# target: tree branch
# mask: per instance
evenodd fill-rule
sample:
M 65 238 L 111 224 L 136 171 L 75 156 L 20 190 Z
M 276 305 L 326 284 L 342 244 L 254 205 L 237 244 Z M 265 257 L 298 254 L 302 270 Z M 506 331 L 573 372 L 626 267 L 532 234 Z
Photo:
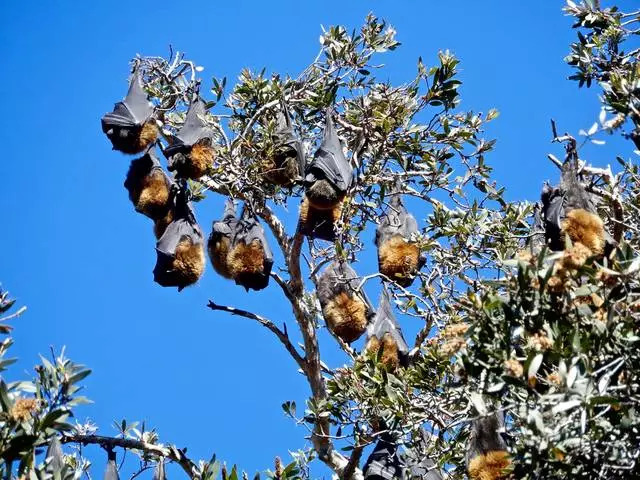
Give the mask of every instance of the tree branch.
M 119 438 L 94 435 L 63 435 L 60 441 L 64 444 L 69 443 L 75 443 L 84 445 L 91 444 L 98 445 L 107 450 L 111 450 L 115 447 L 120 447 L 126 449 L 139 450 L 149 454 L 165 458 L 179 464 L 180 466 L 190 478 L 200 478 L 196 473 L 197 468 L 194 462 L 184 455 L 184 451 L 172 445 L 166 446 L 162 446 L 126 438 Z
M 275 334 L 301 369 L 305 372 L 307 367 L 305 360 L 298 352 L 294 346 L 290 341 L 285 327 L 285 331 L 280 330 L 272 321 L 254 313 L 228 306 L 219 305 L 210 300 L 207 307 L 213 310 L 225 311 L 233 315 L 240 316 L 258 321 L 261 324 Z

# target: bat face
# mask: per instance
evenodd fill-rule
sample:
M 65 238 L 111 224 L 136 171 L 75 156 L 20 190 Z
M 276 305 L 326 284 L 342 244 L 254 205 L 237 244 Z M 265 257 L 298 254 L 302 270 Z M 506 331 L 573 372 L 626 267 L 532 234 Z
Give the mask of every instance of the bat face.
M 185 287 L 195 283 L 203 273 L 205 264 L 204 243 L 202 232 L 196 221 L 194 213 L 190 204 L 186 199 L 186 192 L 180 192 L 176 197 L 176 206 L 174 210 L 174 218 L 166 228 L 156 245 L 157 259 L 153 273 L 155 282 L 164 287 L 178 287 L 179 292 Z
M 156 141 L 158 134 L 158 129 L 153 117 L 154 107 L 143 88 L 141 75 L 138 67 L 134 72 L 126 98 L 121 102 L 116 103 L 113 112 L 104 115 L 101 121 L 103 131 L 111 142 L 114 149 L 129 154 L 139 153 Z
M 327 180 L 338 194 L 343 194 L 347 191 L 351 184 L 353 179 L 353 172 L 349 162 L 344 155 L 340 141 L 335 130 L 329 109 L 326 114 L 326 122 L 323 140 L 307 170 L 305 180 L 307 188 L 311 187 L 316 180 Z
M 264 289 L 268 285 L 273 264 L 273 255 L 270 249 L 263 229 L 257 218 L 249 213 L 246 207 L 241 217 L 235 227 L 228 260 L 228 266 L 230 274 L 237 284 L 242 286 L 247 290 L 251 289 L 256 290 Z

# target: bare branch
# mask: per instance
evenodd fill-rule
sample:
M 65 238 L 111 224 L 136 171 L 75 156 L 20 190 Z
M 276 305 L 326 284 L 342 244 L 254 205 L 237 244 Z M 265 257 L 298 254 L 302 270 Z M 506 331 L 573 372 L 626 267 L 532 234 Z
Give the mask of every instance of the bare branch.
M 298 352 L 294 346 L 290 341 L 287 332 L 281 330 L 271 321 L 257 314 L 233 307 L 215 304 L 212 300 L 209 300 L 208 307 L 213 310 L 225 311 L 231 314 L 255 320 L 264 326 L 276 335 L 298 365 L 305 373 L 306 369 L 306 364 L 305 360 Z

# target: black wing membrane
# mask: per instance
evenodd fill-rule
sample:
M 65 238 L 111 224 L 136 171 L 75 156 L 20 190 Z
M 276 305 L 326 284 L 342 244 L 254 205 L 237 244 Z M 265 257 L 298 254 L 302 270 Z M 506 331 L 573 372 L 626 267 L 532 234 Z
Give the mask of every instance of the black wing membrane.
M 112 450 L 108 450 L 108 459 L 104 475 L 104 480 L 119 480 L 119 475 L 117 466 L 116 461 L 116 453 Z
M 323 315 L 328 327 L 333 333 L 344 341 L 350 343 L 358 339 L 365 331 L 370 320 L 374 314 L 374 310 L 364 290 L 359 290 L 359 277 L 350 265 L 344 261 L 336 260 L 322 273 L 317 283 L 317 293 L 322 309 Z
M 401 459 L 397 443 L 387 435 L 383 435 L 378 441 L 363 468 L 363 473 L 365 480 L 395 480 L 404 478 L 404 473 L 405 469 Z
M 411 448 L 406 448 L 404 454 L 402 455 L 402 459 L 405 464 L 409 475 L 404 478 L 427 480 L 442 480 L 442 476 L 435 462 L 430 458 L 426 456 L 417 449 Z M 422 447 L 426 449 L 427 443 L 427 435 L 422 427 L 420 431 Z
M 380 299 L 378 308 L 372 321 L 367 328 L 367 345 L 374 338 L 383 345 L 383 348 L 389 348 L 381 342 L 390 337 L 393 341 L 397 350 L 399 359 L 401 364 L 406 366 L 409 352 L 409 347 L 404 338 L 400 327 L 395 317 L 387 289 L 383 288 Z
M 45 457 L 48 461 L 46 467 L 46 471 L 52 474 L 55 472 L 61 472 L 65 464 L 60 440 L 57 436 L 53 436 L 48 446 Z
M 471 433 L 469 437 L 465 461 L 470 478 L 476 480 L 487 478 L 499 479 L 504 477 L 503 473 L 510 465 L 510 461 L 506 443 L 501 434 L 504 429 L 504 415 L 500 412 L 496 412 L 473 420 L 471 426 Z
M 302 143 L 299 136 L 295 132 L 286 102 L 282 98 L 277 120 L 277 128 L 275 134 L 275 143 L 276 151 L 287 151 L 290 153 L 295 153 L 299 173 L 300 177 L 305 172 L 305 161 Z
M 247 290 L 262 290 L 268 285 L 273 264 L 273 255 L 268 243 L 264 230 L 257 217 L 251 213 L 249 208 L 245 207 L 240 218 L 235 227 L 228 263 L 231 275 L 237 284 L 242 286 Z
M 277 114 L 276 130 L 273 135 L 274 149 L 273 157 L 266 162 L 265 177 L 271 183 L 282 186 L 291 186 L 301 181 L 304 173 L 305 163 L 303 148 L 299 137 L 295 132 L 287 106 L 283 98 L 280 100 L 280 108 Z
M 165 150 L 165 156 L 170 157 L 177 153 L 186 151 L 202 139 L 213 139 L 214 135 L 213 131 L 207 124 L 205 120 L 206 108 L 204 100 L 198 96 L 190 104 L 186 114 L 184 122 L 177 134 L 173 137 L 172 142 Z
M 595 196 L 586 191 L 579 178 L 577 170 L 576 159 L 570 158 L 563 163 L 560 184 L 554 187 L 545 184 L 541 196 L 542 218 L 546 242 L 550 249 L 556 251 L 564 250 L 565 244 L 564 232 L 568 234 L 572 241 L 582 243 L 595 254 L 601 253 L 604 248 L 613 248 L 616 243 L 603 226 L 602 221 L 597 215 Z
M 204 269 L 204 239 L 202 231 L 198 224 L 191 204 L 188 200 L 189 193 L 184 185 L 175 197 L 174 217 L 156 244 L 157 260 L 153 273 L 155 282 L 164 287 L 178 287 L 178 291 L 196 282 L 202 274 Z
M 127 190 L 136 211 L 145 215 L 154 220 L 164 217 L 171 207 L 170 200 L 173 182 L 163 169 L 153 149 L 149 148 L 143 156 L 132 161 L 124 183 L 124 186 Z
M 212 223 L 212 231 L 208 240 L 208 248 L 209 256 L 215 271 L 225 278 L 232 278 L 228 264 L 228 257 L 231 249 L 231 245 L 237 224 L 235 203 L 230 197 L 225 203 L 223 217 L 219 220 Z
M 403 287 L 407 287 L 412 284 L 418 271 L 426 264 L 426 255 L 420 251 L 419 245 L 410 241 L 413 234 L 419 231 L 417 222 L 414 216 L 408 212 L 399 193 L 394 193 L 391 197 L 387 211 L 381 218 L 376 230 L 375 243 L 378 248 L 378 260 L 380 272 Z
M 353 178 L 353 172 L 349 162 L 344 155 L 340 141 L 335 129 L 331 115 L 331 109 L 327 109 L 326 116 L 326 122 L 322 142 L 307 169 L 305 181 L 308 185 L 312 184 L 317 180 L 325 179 L 339 192 L 344 194 L 351 185 Z
M 123 101 L 116 103 L 113 112 L 107 114 L 103 116 L 102 121 L 103 131 L 106 133 L 108 129 L 114 126 L 125 127 L 139 126 L 145 123 L 153 115 L 155 106 L 149 100 L 149 98 L 143 87 L 142 80 L 141 67 L 137 66 L 133 73 L 127 95 Z

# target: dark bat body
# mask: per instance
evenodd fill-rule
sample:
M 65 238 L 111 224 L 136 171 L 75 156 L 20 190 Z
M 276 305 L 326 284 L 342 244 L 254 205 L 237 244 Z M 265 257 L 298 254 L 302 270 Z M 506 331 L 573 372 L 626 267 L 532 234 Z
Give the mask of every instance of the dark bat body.
M 234 235 L 237 222 L 234 202 L 232 199 L 228 199 L 225 204 L 223 216 L 221 220 L 213 222 L 212 231 L 208 240 L 208 253 L 213 267 L 216 272 L 225 278 L 229 279 L 233 278 L 228 265 L 229 253 L 231 249 L 231 243 Z
M 144 90 L 138 66 L 132 76 L 128 93 L 124 100 L 115 104 L 113 112 L 104 115 L 101 120 L 103 131 L 112 143 L 113 149 L 129 154 L 140 153 L 157 140 L 158 130 L 154 117 L 154 107 Z
M 381 349 L 382 351 L 380 355 L 381 361 L 388 369 L 392 370 L 396 368 L 400 365 L 407 366 L 408 362 L 408 358 L 409 348 L 403 336 L 399 325 L 394 315 L 388 292 L 385 288 L 380 297 L 379 305 L 373 320 L 367 328 L 367 337 L 366 350 L 376 355 Z
M 154 152 L 150 149 L 141 157 L 132 161 L 124 183 L 125 188 L 128 190 L 130 199 L 134 206 L 135 210 L 154 220 L 157 220 L 165 217 L 170 209 L 170 204 L 171 188 L 172 182 L 161 166 Z
M 310 238 L 314 238 L 329 241 L 335 241 L 336 235 L 334 225 L 339 220 L 342 212 L 341 203 L 329 209 L 319 209 L 312 206 L 306 195 L 300 206 L 299 223 L 300 232 Z
M 355 341 L 364 333 L 370 320 L 374 313 L 372 306 L 364 291 L 358 291 L 359 281 L 357 274 L 345 261 L 334 261 L 323 273 L 317 281 L 317 294 L 322 308 L 322 312 L 328 327 L 332 333 L 348 343 Z
M 153 272 L 155 281 L 160 285 L 166 287 L 178 287 L 178 291 L 198 281 L 204 271 L 205 261 L 203 234 L 197 222 L 191 205 L 187 198 L 186 186 L 176 195 L 173 219 L 168 225 L 156 245 L 157 258 L 156 265 Z
M 49 473 L 54 474 L 54 472 L 61 472 L 64 466 L 65 466 L 63 453 L 60 441 L 58 437 L 54 436 L 51 440 L 47 449 L 45 458 L 49 461 L 46 466 L 46 471 Z
M 504 428 L 504 419 L 502 413 L 495 413 L 488 416 L 479 418 L 472 422 L 466 457 L 466 465 L 469 476 L 472 480 L 495 480 L 507 477 L 511 463 L 506 444 L 500 433 Z
M 176 172 L 177 177 L 182 178 L 197 179 L 203 176 L 213 164 L 215 152 L 213 146 L 213 132 L 204 119 L 206 110 L 204 101 L 199 97 L 192 101 L 186 114 L 184 123 L 178 132 L 164 152 L 169 162 L 168 170 Z
M 586 247 L 596 256 L 604 251 L 605 243 L 614 243 L 604 228 L 602 221 L 596 212 L 592 197 L 583 187 L 577 175 L 576 166 L 572 160 L 567 160 L 563 166 L 561 181 L 559 185 L 555 187 L 545 185 L 541 194 L 542 214 L 546 242 L 551 250 L 558 251 L 565 249 L 565 236 L 569 237 L 572 243 L 580 243 Z
M 267 241 L 264 230 L 257 218 L 251 214 L 246 206 L 240 219 L 236 224 L 227 263 L 230 274 L 237 284 L 242 286 L 247 290 L 262 290 L 268 285 L 273 264 L 273 255 Z
M 365 480 L 395 480 L 404 478 L 405 467 L 400 457 L 397 443 L 392 440 L 389 435 L 383 435 L 378 441 L 363 468 L 363 475 Z
M 396 193 L 392 195 L 388 210 L 382 217 L 376 231 L 375 242 L 378 248 L 378 257 L 379 271 L 393 281 L 404 287 L 410 286 L 413 282 L 417 272 L 425 265 L 426 257 L 421 253 L 418 245 L 410 242 L 411 236 L 418 231 L 418 226 L 414 217 L 408 212 L 403 203 L 400 195 Z
M 118 469 L 116 461 L 116 453 L 112 450 L 108 450 L 108 459 L 106 467 L 104 476 L 104 480 L 119 480 L 119 476 Z
M 274 153 L 267 163 L 265 171 L 265 178 L 270 182 L 276 185 L 288 187 L 302 180 L 305 167 L 304 153 L 300 139 L 295 133 L 287 107 L 284 101 L 281 101 L 281 109 L 278 113 L 277 122 L 277 127 L 274 137 Z

